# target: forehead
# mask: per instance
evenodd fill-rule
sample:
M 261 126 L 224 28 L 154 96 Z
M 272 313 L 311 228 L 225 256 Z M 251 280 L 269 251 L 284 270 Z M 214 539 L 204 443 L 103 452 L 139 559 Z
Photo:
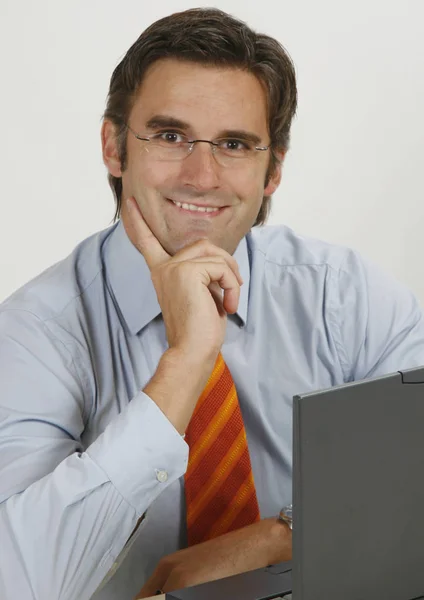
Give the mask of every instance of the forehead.
M 148 70 L 138 91 L 130 119 L 134 125 L 143 126 L 153 115 L 162 114 L 172 116 L 190 124 L 191 129 L 201 131 L 202 135 L 213 135 L 224 129 L 247 129 L 265 138 L 268 132 L 267 115 L 267 98 L 263 85 L 256 76 L 249 72 L 233 68 L 225 68 L 169 59 L 163 59 L 154 63 Z

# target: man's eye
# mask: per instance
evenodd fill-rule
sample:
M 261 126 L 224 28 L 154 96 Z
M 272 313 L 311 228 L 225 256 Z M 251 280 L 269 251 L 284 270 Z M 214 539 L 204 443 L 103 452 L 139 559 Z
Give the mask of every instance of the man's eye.
M 247 141 L 236 139 L 226 139 L 220 141 L 220 145 L 226 150 L 233 151 L 242 151 L 249 150 L 251 146 L 250 145 Z
M 159 134 L 158 133 L 158 138 L 162 141 L 172 144 L 176 143 L 180 143 L 184 141 L 185 141 L 185 136 L 177 132 L 167 131 Z

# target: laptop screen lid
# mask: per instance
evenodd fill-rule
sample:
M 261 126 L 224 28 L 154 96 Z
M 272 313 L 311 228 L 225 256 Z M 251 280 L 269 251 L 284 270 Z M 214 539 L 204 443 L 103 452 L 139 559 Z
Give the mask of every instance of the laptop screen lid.
M 424 595 L 424 367 L 359 382 L 355 382 L 314 393 L 295 396 L 293 416 L 293 598 L 297 600 L 315 600 L 320 597 L 329 600 L 377 600 L 408 600 Z

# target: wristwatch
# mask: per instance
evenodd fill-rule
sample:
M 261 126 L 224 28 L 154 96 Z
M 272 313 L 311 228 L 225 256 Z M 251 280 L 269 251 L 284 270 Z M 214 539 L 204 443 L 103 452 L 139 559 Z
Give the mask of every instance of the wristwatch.
M 282 508 L 279 513 L 278 520 L 287 524 L 292 531 L 293 526 L 292 505 L 293 504 L 289 504 Z

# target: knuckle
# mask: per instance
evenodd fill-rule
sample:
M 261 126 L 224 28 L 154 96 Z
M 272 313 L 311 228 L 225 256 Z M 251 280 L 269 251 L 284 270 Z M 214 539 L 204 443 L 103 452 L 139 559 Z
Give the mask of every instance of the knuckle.
M 161 277 L 163 281 L 165 278 L 170 286 L 174 285 L 178 283 L 182 283 L 187 280 L 190 280 L 193 276 L 198 270 L 198 266 L 194 262 L 187 260 L 175 263 L 169 263 L 167 270 L 163 269 Z
M 205 238 L 202 239 L 198 241 L 200 242 L 198 242 L 201 246 L 202 247 L 206 248 L 210 248 L 212 245 L 209 239 Z
M 212 251 L 213 246 L 211 242 L 208 239 L 204 238 L 205 239 L 198 240 L 195 244 L 200 252 L 203 254 L 210 254 Z
M 232 269 L 232 265 L 230 265 L 225 261 L 224 260 L 227 272 L 231 275 L 231 277 L 237 278 L 236 277 L 236 275 L 233 268 Z

